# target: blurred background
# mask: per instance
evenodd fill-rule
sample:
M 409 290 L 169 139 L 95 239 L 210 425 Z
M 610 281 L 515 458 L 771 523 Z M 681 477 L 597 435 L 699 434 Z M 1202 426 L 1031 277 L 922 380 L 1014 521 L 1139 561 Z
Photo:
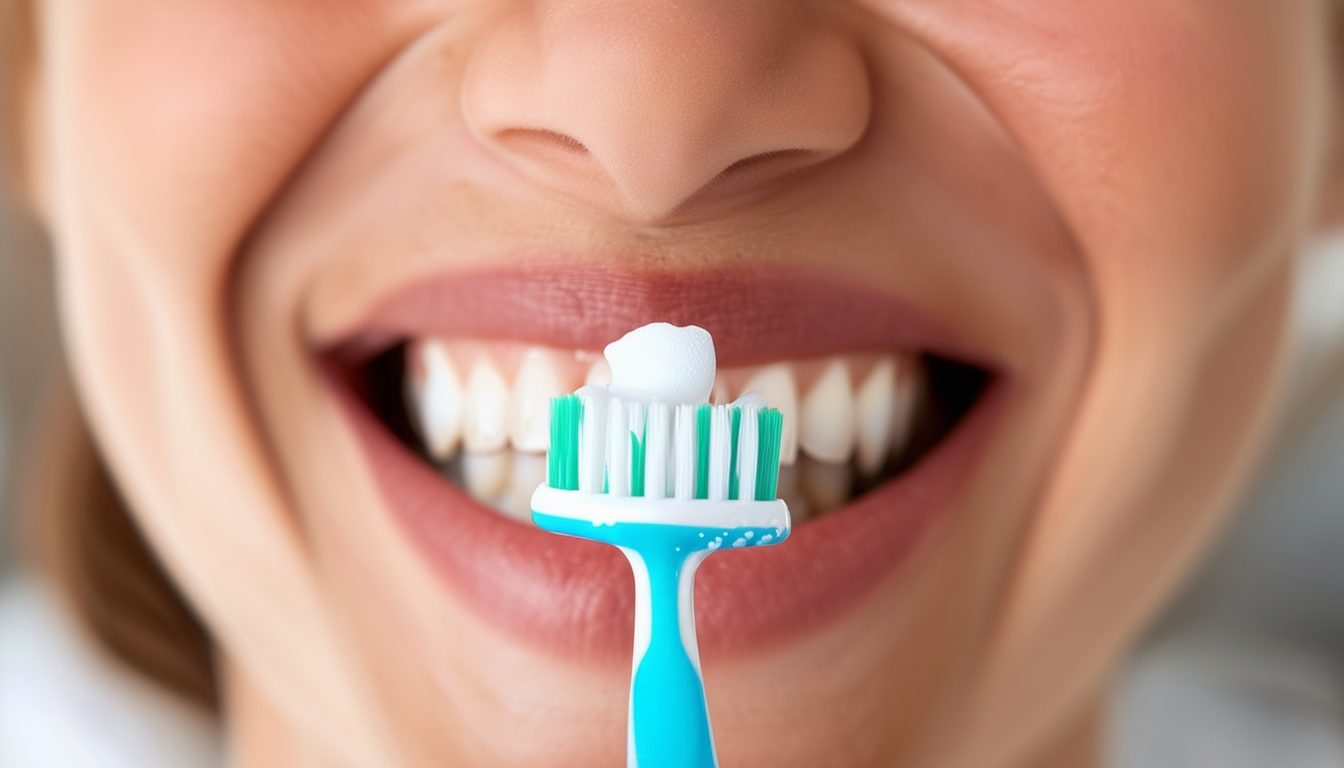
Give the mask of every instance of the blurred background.
M 1110 756 L 1116 768 L 1344 768 L 1344 231 L 1324 235 L 1304 249 L 1296 305 L 1292 374 L 1281 405 L 1275 443 L 1229 529 L 1196 576 L 1137 649 L 1116 684 L 1111 715 Z M 25 434 L 52 379 L 59 352 L 48 247 L 41 230 L 11 196 L 0 196 L 0 766 L 214 766 L 223 763 L 210 726 L 174 713 L 172 703 L 124 673 L 80 638 L 21 568 L 20 530 L 15 512 Z M 89 717 L 115 720 L 118 745 L 73 756 L 49 745 Z M 33 707 L 68 711 L 53 730 L 34 726 Z

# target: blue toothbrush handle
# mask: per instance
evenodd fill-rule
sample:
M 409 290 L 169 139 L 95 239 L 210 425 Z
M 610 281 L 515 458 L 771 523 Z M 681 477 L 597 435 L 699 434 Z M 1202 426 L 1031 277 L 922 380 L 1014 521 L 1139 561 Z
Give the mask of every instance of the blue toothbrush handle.
M 686 554 L 655 546 L 638 551 L 623 548 L 632 565 L 636 581 L 635 648 L 631 687 L 627 760 L 627 768 L 717 768 L 695 637 L 693 606 L 690 593 L 696 567 L 707 553 Z M 648 644 L 641 654 L 641 646 L 646 639 Z

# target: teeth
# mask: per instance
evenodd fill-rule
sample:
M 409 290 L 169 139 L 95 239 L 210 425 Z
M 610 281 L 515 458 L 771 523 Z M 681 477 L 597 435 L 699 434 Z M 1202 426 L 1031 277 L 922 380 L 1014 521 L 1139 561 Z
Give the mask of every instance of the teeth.
M 728 384 L 722 376 L 718 376 L 715 380 L 710 398 L 710 402 L 714 404 L 727 404 L 731 401 L 730 389 Z
M 444 345 L 436 340 L 427 340 L 412 346 L 408 359 L 410 374 L 407 379 L 411 413 L 417 430 L 431 457 L 437 461 L 443 461 L 451 457 L 456 450 L 461 436 L 463 401 L 462 387 L 458 373 Z
M 531 350 L 525 355 L 517 373 L 511 395 L 509 411 L 510 437 L 513 447 L 517 450 L 529 453 L 543 453 L 548 449 L 550 434 L 550 398 L 564 393 L 565 389 L 554 364 L 546 353 L 540 350 Z
M 892 445 L 892 437 L 895 426 L 896 384 L 896 364 L 893 358 L 884 358 L 878 362 L 857 392 L 858 421 L 857 426 L 857 463 L 859 471 L 866 476 L 873 476 L 885 465 Z
M 473 498 L 484 503 L 491 503 L 503 492 L 509 481 L 511 459 L 514 455 L 506 450 L 494 453 L 478 454 L 468 453 L 462 457 L 462 473 L 464 486 Z
M 585 378 L 585 385 L 600 386 L 604 386 L 610 384 L 612 379 L 612 372 L 610 367 L 604 357 L 598 357 L 592 364 Z
M 530 496 L 545 479 L 551 397 L 570 391 L 581 377 L 589 384 L 609 384 L 612 372 L 604 359 L 591 353 L 522 346 L 483 349 L 481 342 L 425 338 L 408 345 L 405 395 L 412 424 L 433 460 L 475 498 L 516 519 L 530 523 Z M 858 386 L 851 379 L 851 366 L 865 366 L 864 358 L 839 357 L 819 362 L 804 361 L 802 369 L 822 371 L 801 399 L 793 363 L 777 363 L 754 369 L 725 369 L 716 379 L 711 400 L 726 404 L 735 393 L 754 392 L 783 415 L 778 496 L 786 500 L 797 523 L 848 503 L 858 478 L 875 478 L 908 448 L 924 386 L 919 359 L 908 355 L 889 355 L 878 358 Z M 645 435 L 646 460 L 658 465 L 637 478 L 629 476 L 624 441 L 618 440 L 621 455 L 581 459 L 581 486 L 611 483 L 610 493 L 690 498 L 695 484 L 669 484 L 666 473 L 676 464 L 688 467 L 674 476 L 695 481 L 691 454 L 681 456 L 695 430 L 694 409 L 631 405 L 608 412 L 613 403 L 585 402 L 585 424 L 594 436 L 614 428 L 623 437 L 631 429 Z M 711 440 L 720 454 L 728 444 L 724 424 L 711 425 Z M 724 478 L 711 471 L 707 481 L 712 498 L 725 497 Z M 604 466 L 610 459 L 626 471 L 609 472 Z M 750 460 L 738 444 L 739 464 Z
M 920 393 L 923 383 L 921 373 L 923 369 L 915 367 L 912 361 L 906 359 L 898 370 L 894 392 L 890 443 L 892 453 L 898 455 L 904 451 L 908 445 L 913 431 L 915 414 L 920 398 Z
M 463 426 L 464 447 L 468 453 L 488 453 L 500 451 L 507 446 L 509 434 L 508 423 L 509 386 L 492 363 L 482 358 L 477 360 L 471 371 L 466 388 L 466 410 Z
M 820 462 L 832 464 L 844 464 L 849 462 L 855 447 L 856 420 L 855 405 L 848 368 L 843 360 L 836 359 L 827 366 L 802 403 L 798 439 L 801 449 L 810 457 Z
M 811 507 L 809 501 L 800 489 L 799 474 L 799 467 L 795 465 L 781 467 L 779 475 L 777 490 L 777 496 L 786 502 L 790 513 L 791 521 L 794 525 L 800 524 L 811 517 Z
M 524 523 L 532 524 L 530 501 L 535 489 L 546 480 L 546 456 L 520 453 L 513 456 L 510 476 L 508 486 L 496 507 L 507 516 Z
M 780 411 L 783 417 L 781 442 L 780 459 L 782 465 L 791 466 L 796 462 L 798 449 L 798 410 L 796 384 L 792 370 L 787 364 L 774 364 L 762 368 L 751 377 L 743 387 L 743 392 L 754 392 L 763 397 L 769 406 Z
M 853 475 L 851 468 L 844 464 L 830 464 L 807 460 L 799 462 L 799 483 L 803 495 L 808 501 L 813 517 L 822 515 L 845 504 L 851 496 Z

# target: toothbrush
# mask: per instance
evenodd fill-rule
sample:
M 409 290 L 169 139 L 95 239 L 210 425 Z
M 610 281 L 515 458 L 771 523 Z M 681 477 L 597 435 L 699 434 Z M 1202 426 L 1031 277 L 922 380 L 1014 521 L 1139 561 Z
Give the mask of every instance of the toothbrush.
M 634 650 L 627 732 L 627 768 L 717 768 L 695 632 L 693 586 L 696 569 L 707 556 L 719 550 L 778 544 L 791 530 L 788 506 L 776 497 L 783 416 L 750 393 L 731 405 L 709 405 L 715 372 L 714 342 L 704 329 L 657 323 L 637 328 L 605 349 L 613 380 L 607 387 L 587 386 L 552 400 L 548 479 L 532 496 L 533 521 L 548 531 L 618 546 L 630 562 L 636 585 Z

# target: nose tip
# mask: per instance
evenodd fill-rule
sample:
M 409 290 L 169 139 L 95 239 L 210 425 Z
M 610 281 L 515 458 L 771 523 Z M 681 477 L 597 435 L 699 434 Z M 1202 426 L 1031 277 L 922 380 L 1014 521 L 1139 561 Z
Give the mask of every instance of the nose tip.
M 811 23 L 790 0 L 611 0 L 591 2 L 553 0 L 526 6 L 500 22 L 473 58 L 464 82 L 463 103 L 467 123 L 475 135 L 544 184 L 615 207 L 636 220 L 649 221 L 666 217 L 698 195 L 719 187 L 754 187 L 839 155 L 859 140 L 867 127 L 870 105 L 866 70 L 856 43 L 838 31 Z

